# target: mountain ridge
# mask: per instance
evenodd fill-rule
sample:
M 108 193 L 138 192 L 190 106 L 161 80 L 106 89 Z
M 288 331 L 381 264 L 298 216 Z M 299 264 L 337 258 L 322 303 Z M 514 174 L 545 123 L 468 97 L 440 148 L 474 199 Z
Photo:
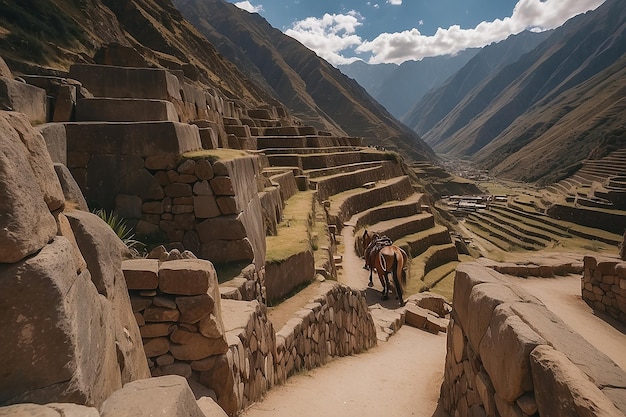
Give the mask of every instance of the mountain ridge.
M 616 147 L 626 146 L 626 139 L 623 134 L 626 117 L 619 95 L 609 93 L 623 89 L 620 62 L 626 52 L 626 14 L 618 1 L 608 0 L 594 11 L 575 17 L 553 32 L 548 39 L 513 63 L 491 76 L 465 96 L 460 103 L 423 136 L 437 152 L 463 157 L 470 157 L 501 177 L 526 181 L 548 181 L 568 172 L 568 167 L 584 160 L 592 149 L 600 157 Z M 578 125 L 566 116 L 572 111 L 585 116 Z M 601 92 L 611 103 L 598 103 Z M 588 123 L 589 114 L 595 117 L 602 123 Z M 613 137 L 613 145 L 601 138 Z M 585 84 L 595 86 L 585 89 Z
M 221 0 L 173 0 L 181 11 L 218 49 L 221 53 L 232 61 L 241 63 L 245 72 L 251 77 L 262 77 L 264 81 L 292 111 L 294 115 L 319 128 L 333 130 L 339 128 L 348 135 L 364 137 L 364 143 L 399 151 L 410 159 L 431 160 L 436 158 L 432 151 L 417 134 L 398 121 L 382 106 L 373 99 L 362 87 L 298 42 L 272 27 L 261 16 L 241 10 Z

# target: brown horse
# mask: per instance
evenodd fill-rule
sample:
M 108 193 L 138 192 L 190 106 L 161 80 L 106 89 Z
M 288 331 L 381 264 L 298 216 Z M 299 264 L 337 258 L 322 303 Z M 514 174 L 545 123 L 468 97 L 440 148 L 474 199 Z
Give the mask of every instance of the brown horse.
M 388 296 L 391 284 L 389 280 L 389 273 L 392 273 L 396 295 L 401 305 L 404 305 L 403 296 L 403 288 L 406 282 L 406 272 L 404 269 L 408 264 L 408 256 L 404 250 L 394 245 L 390 245 L 384 247 L 378 251 L 372 251 L 369 255 L 368 263 L 370 267 L 369 287 L 373 285 L 372 278 L 373 269 L 376 269 L 383 289 L 381 292 L 383 299 L 388 299 Z M 377 234 L 371 234 L 365 229 L 362 239 L 363 248 L 367 248 L 372 241 L 377 238 Z

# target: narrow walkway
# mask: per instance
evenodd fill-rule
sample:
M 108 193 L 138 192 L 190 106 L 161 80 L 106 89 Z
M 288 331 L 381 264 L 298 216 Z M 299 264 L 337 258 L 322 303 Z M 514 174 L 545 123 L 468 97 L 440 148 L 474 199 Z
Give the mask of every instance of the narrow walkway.
M 387 342 L 359 355 L 334 359 L 323 367 L 294 376 L 283 385 L 270 390 L 262 402 L 254 404 L 241 415 L 247 417 L 310 417 L 331 416 L 354 417 L 406 416 L 427 417 L 447 417 L 446 413 L 437 405 L 446 350 L 446 334 L 435 335 L 404 325 L 399 332 Z
M 550 278 L 526 278 L 508 277 L 514 284 L 524 289 L 542 301 L 546 307 L 559 317 L 576 332 L 586 339 L 589 343 L 608 356 L 619 366 L 626 371 L 626 326 L 608 317 L 599 317 L 582 299 L 580 292 L 580 275 L 571 275 L 566 277 Z

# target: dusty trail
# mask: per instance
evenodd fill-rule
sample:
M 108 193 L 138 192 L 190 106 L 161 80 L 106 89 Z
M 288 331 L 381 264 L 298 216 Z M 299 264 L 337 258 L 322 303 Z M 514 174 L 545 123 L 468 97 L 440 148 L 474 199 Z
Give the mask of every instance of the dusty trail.
M 334 359 L 323 367 L 297 375 L 289 379 L 286 384 L 270 390 L 263 402 L 254 404 L 241 415 L 247 417 L 318 417 L 322 416 L 367 417 L 393 416 L 442 417 L 447 416 L 437 405 L 442 377 L 446 338 L 445 334 L 434 335 L 404 325 L 396 335 L 367 352 L 354 356 Z

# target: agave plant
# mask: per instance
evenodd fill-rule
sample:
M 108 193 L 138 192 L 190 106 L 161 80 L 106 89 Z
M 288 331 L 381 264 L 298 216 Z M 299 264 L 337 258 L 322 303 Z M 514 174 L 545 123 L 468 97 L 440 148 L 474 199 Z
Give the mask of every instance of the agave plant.
M 103 209 L 94 210 L 94 214 L 101 218 L 106 223 L 107 223 L 125 245 L 134 253 L 138 255 L 140 250 L 144 248 L 145 244 L 133 238 L 136 237 L 135 236 L 131 227 L 128 226 L 125 220 L 112 212 L 108 212 Z

